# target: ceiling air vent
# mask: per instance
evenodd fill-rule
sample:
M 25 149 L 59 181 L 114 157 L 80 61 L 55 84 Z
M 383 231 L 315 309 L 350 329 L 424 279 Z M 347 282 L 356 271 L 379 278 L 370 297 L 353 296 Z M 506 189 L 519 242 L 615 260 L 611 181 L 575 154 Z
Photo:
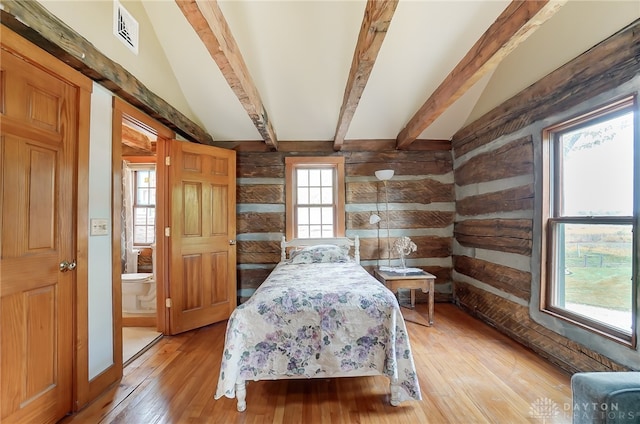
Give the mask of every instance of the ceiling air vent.
M 132 51 L 137 55 L 138 53 L 138 33 L 139 24 L 127 10 L 116 0 L 114 3 L 114 35 L 119 39 Z

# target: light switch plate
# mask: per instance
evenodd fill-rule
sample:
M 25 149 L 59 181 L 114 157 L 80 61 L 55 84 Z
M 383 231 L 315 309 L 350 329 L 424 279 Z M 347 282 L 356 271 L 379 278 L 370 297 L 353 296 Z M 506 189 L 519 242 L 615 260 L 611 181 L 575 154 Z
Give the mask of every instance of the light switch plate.
M 90 219 L 90 236 L 108 235 L 108 219 Z

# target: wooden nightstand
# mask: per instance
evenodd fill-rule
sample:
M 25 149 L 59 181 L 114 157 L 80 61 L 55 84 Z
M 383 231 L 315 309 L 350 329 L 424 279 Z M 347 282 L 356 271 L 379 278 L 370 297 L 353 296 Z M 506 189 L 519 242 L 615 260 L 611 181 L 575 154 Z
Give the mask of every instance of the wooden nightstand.
M 411 308 L 415 308 L 415 289 L 419 289 L 428 294 L 428 322 L 430 327 L 433 323 L 434 311 L 434 292 L 435 276 L 425 271 L 415 272 L 405 274 L 396 272 L 382 271 L 375 268 L 374 273 L 375 277 L 394 293 L 397 293 L 398 289 L 411 289 Z

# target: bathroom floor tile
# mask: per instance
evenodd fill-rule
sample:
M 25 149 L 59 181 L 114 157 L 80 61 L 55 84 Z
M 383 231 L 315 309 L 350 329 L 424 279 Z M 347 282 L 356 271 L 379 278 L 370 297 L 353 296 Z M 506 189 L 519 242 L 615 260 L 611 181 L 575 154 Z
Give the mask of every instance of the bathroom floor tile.
M 126 364 L 135 357 L 143 352 L 155 342 L 161 338 L 162 334 L 153 327 L 123 327 L 122 331 L 123 337 L 123 363 Z

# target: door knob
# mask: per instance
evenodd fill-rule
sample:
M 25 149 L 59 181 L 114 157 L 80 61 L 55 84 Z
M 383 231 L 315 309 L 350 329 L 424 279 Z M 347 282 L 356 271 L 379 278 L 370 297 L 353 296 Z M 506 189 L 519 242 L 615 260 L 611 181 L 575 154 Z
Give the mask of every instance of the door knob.
M 59 268 L 60 272 L 65 272 L 73 270 L 78 266 L 75 259 L 70 262 L 66 261 L 64 261 L 59 264 Z
M 236 240 L 229 240 L 229 245 L 236 245 Z

